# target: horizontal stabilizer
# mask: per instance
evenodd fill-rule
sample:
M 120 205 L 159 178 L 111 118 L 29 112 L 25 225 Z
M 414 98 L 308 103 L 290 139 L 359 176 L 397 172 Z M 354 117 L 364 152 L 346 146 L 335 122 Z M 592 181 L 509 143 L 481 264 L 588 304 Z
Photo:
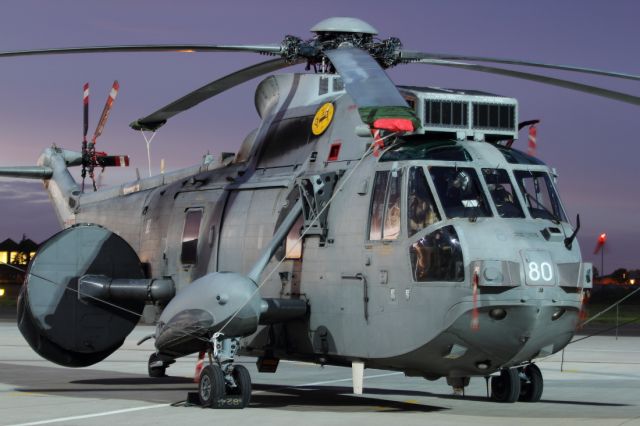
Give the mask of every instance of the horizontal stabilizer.
M 50 167 L 42 166 L 15 166 L 11 167 L 0 167 L 0 177 L 8 177 L 28 179 L 49 179 L 53 176 L 53 171 Z

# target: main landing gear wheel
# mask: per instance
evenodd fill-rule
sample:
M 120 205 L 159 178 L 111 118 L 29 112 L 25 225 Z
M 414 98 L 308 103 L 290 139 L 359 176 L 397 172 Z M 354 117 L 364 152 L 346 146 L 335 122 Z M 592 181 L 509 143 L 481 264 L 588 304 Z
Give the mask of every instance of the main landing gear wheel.
M 543 390 L 543 378 L 540 369 L 534 364 L 530 364 L 521 369 L 520 373 L 521 381 L 521 388 L 519 398 L 520 401 L 529 402 L 538 402 L 541 398 Z
M 499 376 L 495 376 L 491 378 L 491 397 L 494 401 L 508 403 L 512 403 L 518 400 L 520 395 L 521 385 L 519 373 L 517 369 L 502 369 Z
M 240 398 L 240 403 L 238 408 L 244 408 L 248 406 L 251 399 L 252 385 L 250 375 L 246 367 L 239 365 L 235 365 L 232 370 L 232 374 L 236 387 L 227 387 L 227 396 L 231 397 Z
M 149 358 L 148 365 L 148 373 L 149 377 L 156 378 L 166 377 L 166 364 L 161 360 L 159 358 L 156 353 L 152 353 Z
M 198 387 L 198 394 L 201 406 L 206 407 L 212 407 L 217 408 L 225 394 L 225 383 L 224 374 L 218 365 L 207 365 L 202 370 Z

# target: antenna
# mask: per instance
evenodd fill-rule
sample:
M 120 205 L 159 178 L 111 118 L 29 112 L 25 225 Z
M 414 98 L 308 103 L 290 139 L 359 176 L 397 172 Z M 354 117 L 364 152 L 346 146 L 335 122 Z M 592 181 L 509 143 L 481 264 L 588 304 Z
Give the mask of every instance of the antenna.
M 147 151 L 148 163 L 148 167 L 149 177 L 152 177 L 151 164 L 150 145 L 156 134 L 156 132 L 152 132 L 151 136 L 148 139 L 144 131 L 141 131 L 142 134 L 145 140 Z

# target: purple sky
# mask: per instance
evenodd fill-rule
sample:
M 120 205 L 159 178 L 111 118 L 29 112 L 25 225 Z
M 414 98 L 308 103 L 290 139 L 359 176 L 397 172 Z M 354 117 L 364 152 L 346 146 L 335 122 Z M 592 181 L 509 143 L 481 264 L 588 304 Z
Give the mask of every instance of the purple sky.
M 115 44 L 163 43 L 278 43 L 287 33 L 308 39 L 310 27 L 329 16 L 356 16 L 377 27 L 380 37 L 399 36 L 407 49 L 520 59 L 582 66 L 640 74 L 640 56 L 638 52 L 640 1 L 561 1 L 400 1 L 386 2 L 330 0 L 316 1 L 238 1 L 233 2 L 144 0 L 133 1 L 3 0 L 0 16 L 0 50 Z M 112 82 L 117 77 L 122 87 L 98 148 L 113 154 L 130 154 L 134 167 L 127 170 L 109 170 L 102 182 L 112 184 L 135 177 L 135 167 L 146 173 L 146 154 L 143 136 L 127 128 L 128 123 L 212 80 L 265 58 L 244 53 L 67 55 L 0 59 L 0 165 L 33 165 L 41 150 L 52 143 L 71 149 L 79 149 L 81 138 L 81 91 L 83 82 L 91 82 L 92 97 L 90 129 L 92 133 Z M 538 156 L 558 170 L 561 196 L 571 218 L 580 212 L 583 226 L 579 236 L 585 259 L 600 267 L 600 257 L 591 255 L 599 232 L 610 235 L 604 270 L 609 273 L 613 267 L 640 268 L 640 244 L 638 170 L 640 143 L 637 128 L 639 107 L 562 89 L 508 78 L 418 65 L 404 65 L 388 72 L 397 84 L 477 89 L 514 97 L 520 101 L 520 119 L 542 119 L 538 132 Z M 151 146 L 155 171 L 164 157 L 169 169 L 195 164 L 205 152 L 235 151 L 246 134 L 259 123 L 253 104 L 253 91 L 258 81 L 249 82 L 171 120 L 158 134 Z M 19 239 L 23 232 L 39 242 L 57 230 L 56 220 L 39 182 L 13 184 L 0 179 L 0 238 Z M 552 75 L 640 95 L 638 82 L 546 72 Z M 526 138 L 516 141 L 516 147 L 526 147 Z

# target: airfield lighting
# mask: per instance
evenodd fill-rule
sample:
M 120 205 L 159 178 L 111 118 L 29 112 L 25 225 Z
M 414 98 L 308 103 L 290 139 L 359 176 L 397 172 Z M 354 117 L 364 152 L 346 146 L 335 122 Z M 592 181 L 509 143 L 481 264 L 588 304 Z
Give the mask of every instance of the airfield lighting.
M 601 264 L 600 275 L 604 277 L 604 246 L 607 240 L 607 234 L 605 233 L 601 233 L 598 238 L 597 244 L 595 249 L 594 254 L 597 254 L 599 250 L 601 254 Z

